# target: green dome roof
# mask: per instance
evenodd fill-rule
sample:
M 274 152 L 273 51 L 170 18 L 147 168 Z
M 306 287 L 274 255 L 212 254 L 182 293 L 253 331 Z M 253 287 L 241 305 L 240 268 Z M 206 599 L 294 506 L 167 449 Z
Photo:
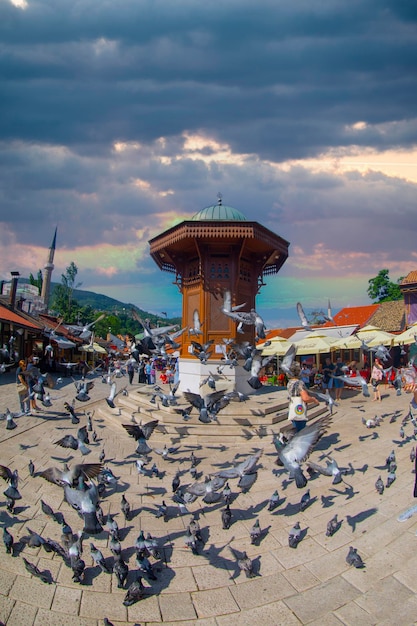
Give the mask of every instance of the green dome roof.
M 217 221 L 221 220 L 228 221 L 246 221 L 246 218 L 241 212 L 234 208 L 229 206 L 217 203 L 202 209 L 191 218 L 191 220 L 196 221 L 205 221 L 210 220 Z

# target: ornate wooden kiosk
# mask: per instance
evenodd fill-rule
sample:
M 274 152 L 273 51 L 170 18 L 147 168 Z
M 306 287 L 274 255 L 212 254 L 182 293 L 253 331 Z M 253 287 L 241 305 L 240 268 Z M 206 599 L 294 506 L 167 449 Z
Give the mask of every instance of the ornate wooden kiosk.
M 198 336 L 185 332 L 182 337 L 180 365 L 181 390 L 198 391 L 200 377 L 213 370 L 221 358 L 220 344 L 226 339 L 254 342 L 254 329 L 250 326 L 244 326 L 244 334 L 236 334 L 236 323 L 222 312 L 223 296 L 226 290 L 230 292 L 233 306 L 245 303 L 243 310 L 248 311 L 255 307 L 255 298 L 264 283 L 265 276 L 277 273 L 287 259 L 289 243 L 257 222 L 248 221 L 241 212 L 229 206 L 223 205 L 220 197 L 217 204 L 204 208 L 191 218 L 167 230 L 150 241 L 150 254 L 160 268 L 175 275 L 175 281 L 182 295 L 182 324 L 192 329 L 194 325 L 194 312 L 198 310 L 202 334 Z M 198 358 L 190 355 L 191 339 L 203 344 L 213 339 L 212 355 L 208 364 L 202 367 Z M 242 377 L 241 368 L 228 368 L 227 375 L 236 378 L 235 387 L 242 392 L 242 386 L 237 379 Z M 244 391 L 248 392 L 251 388 L 243 383 Z M 243 378 L 248 377 L 245 371 Z

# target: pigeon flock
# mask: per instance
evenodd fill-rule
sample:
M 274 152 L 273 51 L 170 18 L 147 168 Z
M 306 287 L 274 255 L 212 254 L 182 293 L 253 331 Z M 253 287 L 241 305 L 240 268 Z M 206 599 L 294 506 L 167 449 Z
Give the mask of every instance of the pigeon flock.
M 64 402 L 62 411 L 48 411 L 48 438 L 33 444 L 36 426 L 18 435 L 22 421 L 7 410 L 2 418 L 19 444 L 19 454 L 7 454 L 3 442 L 0 469 L 4 490 L 0 504 L 0 519 L 6 558 L 21 559 L 26 571 L 46 585 L 58 584 L 55 567 L 47 569 L 43 553 L 69 571 L 72 582 L 83 588 L 94 587 L 97 577 L 110 577 L 115 600 L 127 608 L 168 588 L 182 559 L 227 572 L 230 580 L 260 578 L 264 575 L 261 555 L 266 544 L 294 554 L 312 541 L 310 526 L 319 527 L 323 545 L 338 541 L 345 548 L 339 568 L 352 567 L 367 575 L 366 543 L 361 541 L 362 529 L 392 490 L 406 489 L 408 505 L 417 494 L 416 470 L 417 417 L 403 395 L 398 401 L 398 408 L 374 415 L 359 388 L 346 419 L 355 423 L 354 434 L 342 440 L 339 432 L 343 430 L 338 411 L 327 394 L 322 394 L 323 411 L 297 434 L 288 428 L 288 421 L 268 421 L 268 427 L 243 437 L 222 436 L 222 411 L 231 404 L 236 415 L 250 398 L 217 388 L 225 375 L 211 371 L 201 385 L 202 395 L 189 392 L 180 393 L 174 385 L 148 385 L 147 400 L 151 409 L 176 415 L 175 434 L 168 432 L 163 420 L 141 410 L 128 410 L 129 403 L 141 403 L 134 391 L 122 402 L 123 385 L 119 385 L 110 371 L 106 376 L 109 394 L 92 411 L 86 404 L 93 382 L 75 381 L 74 401 Z M 225 345 L 224 357 L 239 364 L 256 379 L 263 364 L 259 349 L 236 341 Z M 246 315 L 231 309 L 226 298 L 223 311 L 240 325 L 253 324 L 260 339 L 264 328 L 256 312 Z M 187 432 L 188 421 L 214 432 L 197 438 Z M 201 360 L 211 348 L 193 341 L 195 356 Z M 293 346 L 281 363 L 282 370 L 288 372 L 295 353 Z M 397 518 L 403 522 L 417 512 L 417 506 L 409 506 Z M 357 484 L 357 476 L 368 477 L 369 488 L 364 494 Z M 381 448 L 381 430 L 392 443 L 387 451 Z M 35 454 L 34 446 L 42 446 L 42 454 Z M 193 334 L 198 337 L 196 320 Z

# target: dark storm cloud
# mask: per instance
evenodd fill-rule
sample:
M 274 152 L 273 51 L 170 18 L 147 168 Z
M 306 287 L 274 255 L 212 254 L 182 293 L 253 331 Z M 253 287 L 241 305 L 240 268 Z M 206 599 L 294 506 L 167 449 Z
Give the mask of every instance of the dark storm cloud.
M 103 151 L 115 140 L 135 139 L 150 142 L 159 136 L 175 136 L 186 130 L 204 129 L 230 143 L 237 152 L 249 152 L 280 160 L 320 153 L 330 146 L 351 145 L 352 137 L 345 126 L 363 120 L 373 124 L 411 119 L 414 115 L 415 73 L 417 43 L 409 3 L 379 2 L 300 2 L 295 6 L 274 2 L 231 2 L 204 5 L 196 2 L 141 2 L 99 3 L 93 2 L 31 2 L 24 12 L 4 2 L 0 10 L 0 37 L 3 42 L 0 70 L 6 96 L 0 105 L 0 134 L 5 138 L 75 145 L 96 145 L 96 151 Z M 396 146 L 397 130 L 391 127 L 382 134 L 371 130 L 356 137 L 357 145 Z M 416 143 L 415 128 L 404 128 L 402 146 Z

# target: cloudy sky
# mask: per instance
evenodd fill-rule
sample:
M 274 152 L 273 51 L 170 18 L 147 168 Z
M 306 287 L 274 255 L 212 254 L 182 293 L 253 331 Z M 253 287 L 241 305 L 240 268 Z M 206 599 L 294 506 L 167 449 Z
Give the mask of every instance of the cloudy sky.
M 334 313 L 344 306 L 368 304 L 367 281 L 386 267 L 393 282 L 417 267 L 416 225 L 417 157 L 417 47 L 415 3 L 411 0 L 230 0 L 203 3 L 193 0 L 0 0 L 0 276 L 8 279 L 13 269 L 25 276 L 43 267 L 56 224 L 58 232 L 53 280 L 58 280 L 72 260 L 78 265 L 81 287 L 131 302 L 148 311 L 180 315 L 182 302 L 170 274 L 162 274 L 150 257 L 148 240 L 217 200 L 220 191 L 225 202 L 291 242 L 289 258 L 277 277 L 269 277 L 256 303 L 269 327 L 290 325 L 296 320 L 295 305 L 299 299 L 307 311 L 326 308 L 330 297 Z

